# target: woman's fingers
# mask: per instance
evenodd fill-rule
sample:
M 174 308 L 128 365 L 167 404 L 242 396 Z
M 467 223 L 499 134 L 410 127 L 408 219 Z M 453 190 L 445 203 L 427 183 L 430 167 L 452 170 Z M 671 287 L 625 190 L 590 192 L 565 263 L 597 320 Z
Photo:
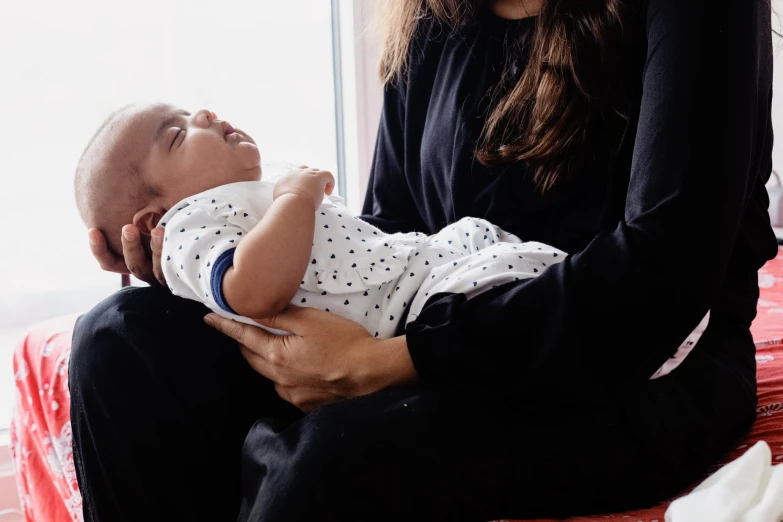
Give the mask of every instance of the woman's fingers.
M 123 253 L 128 270 L 137 278 L 150 284 L 158 284 L 152 270 L 152 264 L 147 257 L 146 253 L 142 245 L 140 233 L 136 226 L 131 224 L 123 226 L 121 238 Z
M 280 343 L 282 342 L 279 336 L 271 334 L 256 326 L 253 326 L 228 319 L 214 313 L 210 313 L 205 316 L 204 320 L 206 323 L 222 333 L 234 339 L 241 345 L 248 347 L 249 350 L 273 364 L 279 363 Z
M 204 321 L 210 326 L 235 340 L 241 344 L 246 345 L 255 340 L 255 332 L 251 331 L 251 327 L 249 325 L 228 319 L 214 313 L 210 313 L 204 317 Z M 257 328 L 252 329 L 257 331 Z
M 91 252 L 98 262 L 101 268 L 106 271 L 120 273 L 128 273 L 128 269 L 123 259 L 117 256 L 109 250 L 107 242 L 102 232 L 98 228 L 93 228 L 88 231 L 88 235 Z
M 274 388 L 279 397 L 295 406 L 305 413 L 308 413 L 320 406 L 332 403 L 336 401 L 346 399 L 341 396 L 336 396 L 332 393 L 324 392 L 314 388 L 285 386 L 275 382 Z
M 166 282 L 162 267 L 161 261 L 163 244 L 164 232 L 162 229 L 156 228 L 151 231 L 151 240 L 152 262 L 153 273 L 156 279 L 161 285 L 166 286 Z
M 264 357 L 255 351 L 240 343 L 240 352 L 254 370 L 274 382 L 276 382 L 281 379 L 276 367 L 272 364 Z M 289 399 L 281 395 L 285 400 L 289 400 Z
M 306 324 L 307 317 L 319 313 L 326 314 L 330 313 L 316 309 L 289 305 L 282 311 L 274 316 L 268 318 L 255 320 L 259 323 L 267 327 L 297 334 L 302 330 L 303 324 Z

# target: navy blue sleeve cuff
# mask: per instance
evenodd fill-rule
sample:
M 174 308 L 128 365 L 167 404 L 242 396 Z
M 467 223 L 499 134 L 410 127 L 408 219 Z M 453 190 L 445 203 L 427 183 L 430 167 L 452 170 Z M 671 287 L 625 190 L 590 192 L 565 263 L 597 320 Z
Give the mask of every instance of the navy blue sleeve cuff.
M 219 307 L 228 312 L 236 315 L 236 313 L 228 304 L 223 294 L 222 287 L 223 278 L 226 272 L 233 264 L 234 253 L 236 249 L 233 248 L 222 253 L 217 259 L 213 265 L 210 277 L 210 285 L 214 299 Z

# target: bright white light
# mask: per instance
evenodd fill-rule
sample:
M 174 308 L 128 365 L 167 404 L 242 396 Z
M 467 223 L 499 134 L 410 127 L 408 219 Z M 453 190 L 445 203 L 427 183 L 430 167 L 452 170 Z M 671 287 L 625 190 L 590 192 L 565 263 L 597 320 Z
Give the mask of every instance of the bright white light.
M 103 0 L 35 1 L 0 0 L 0 96 L 3 100 L 0 130 L 2 201 L 0 209 L 4 245 L 0 263 L 0 311 L 41 294 L 40 306 L 48 306 L 43 294 L 100 287 L 116 288 L 120 277 L 101 272 L 89 253 L 85 231 L 76 211 L 72 193 L 72 173 L 85 144 L 105 117 L 112 111 L 130 102 L 165 101 L 193 110 L 206 107 L 254 135 L 264 157 L 330 169 L 336 168 L 331 44 L 330 3 L 324 0 L 235 0 L 220 2 L 209 0 L 142 0 L 120 2 Z M 0 328 L 12 326 L 5 320 L 0 313 Z

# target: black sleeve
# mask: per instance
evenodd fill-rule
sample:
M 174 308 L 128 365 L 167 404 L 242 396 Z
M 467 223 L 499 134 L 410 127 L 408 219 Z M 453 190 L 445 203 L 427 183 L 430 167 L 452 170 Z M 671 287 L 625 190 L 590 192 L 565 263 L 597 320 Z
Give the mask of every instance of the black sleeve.
M 411 359 L 423 379 L 438 386 L 514 393 L 534 380 L 540 391 L 554 390 L 567 371 L 596 373 L 596 378 L 647 379 L 675 350 L 710 308 L 723 283 L 750 192 L 758 174 L 763 139 L 758 129 L 765 129 L 770 114 L 769 97 L 771 92 L 770 11 L 764 0 L 729 0 L 716 3 L 703 0 L 649 0 L 645 7 L 648 50 L 643 79 L 643 95 L 623 222 L 598 234 L 585 249 L 546 269 L 538 278 L 499 287 L 469 301 L 460 295 L 439 295 L 406 330 Z
M 385 85 L 383 107 L 369 181 L 364 202 L 362 219 L 389 233 L 419 231 L 424 231 L 424 226 L 421 221 L 418 211 L 410 192 L 405 170 L 404 123 L 405 115 L 405 87 L 403 79 L 399 79 L 394 85 Z

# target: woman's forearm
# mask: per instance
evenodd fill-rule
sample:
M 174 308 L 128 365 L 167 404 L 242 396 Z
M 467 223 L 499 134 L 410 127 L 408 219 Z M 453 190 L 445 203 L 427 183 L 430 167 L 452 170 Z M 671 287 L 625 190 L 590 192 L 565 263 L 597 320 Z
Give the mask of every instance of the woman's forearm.
M 312 201 L 307 198 L 293 194 L 284 194 L 276 199 L 260 222 L 248 234 L 235 250 L 233 265 L 223 276 L 223 293 L 230 307 L 237 313 L 244 316 L 258 319 L 271 316 L 282 310 L 295 295 L 310 258 L 314 233 L 315 217 L 312 208 Z

